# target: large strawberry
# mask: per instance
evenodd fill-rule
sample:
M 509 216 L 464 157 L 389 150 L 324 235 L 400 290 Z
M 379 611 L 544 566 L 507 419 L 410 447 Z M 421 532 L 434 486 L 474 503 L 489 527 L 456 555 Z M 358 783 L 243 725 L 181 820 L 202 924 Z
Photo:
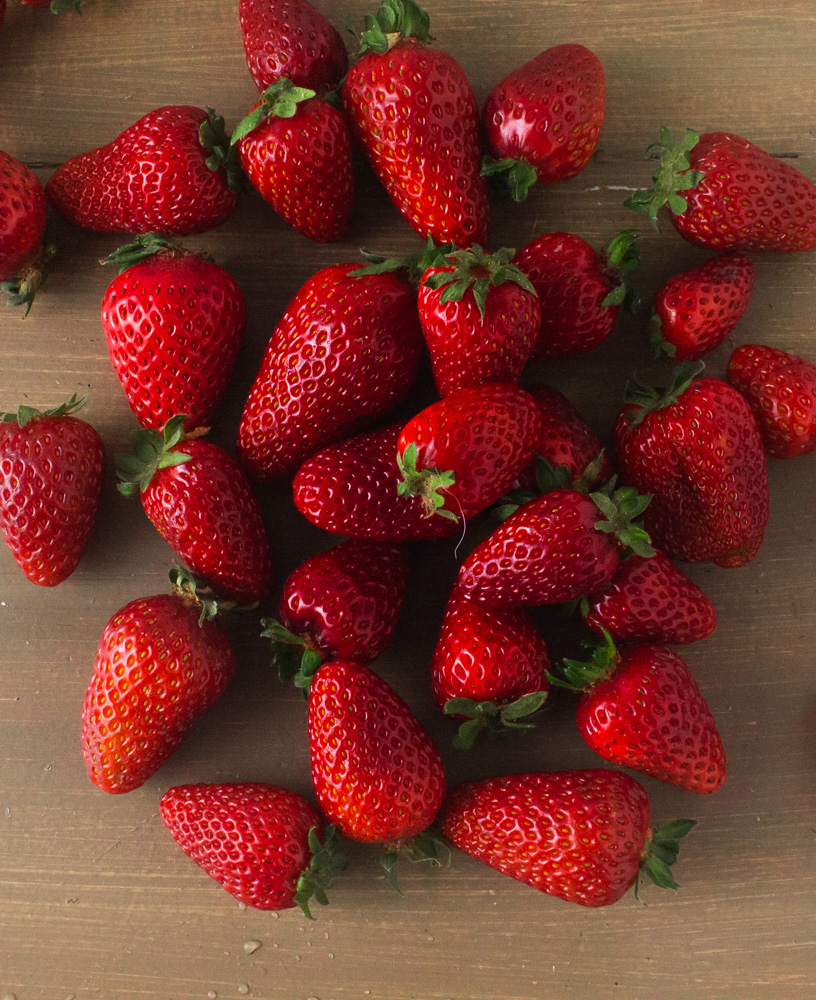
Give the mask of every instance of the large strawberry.
M 676 147 L 670 129 L 662 127 L 658 143 L 653 144 L 661 153 L 660 163 L 653 177 L 654 187 L 637 192 L 625 202 L 628 208 L 647 213 L 656 225 L 659 209 L 666 204 L 673 225 L 686 240 L 712 250 L 736 250 L 749 252 L 806 250 L 816 247 L 816 185 L 791 165 L 776 158 L 742 137 L 725 132 L 697 133 L 688 129 Z
M 159 808 L 162 820 L 183 851 L 230 894 L 246 905 L 265 910 L 280 910 L 299 906 L 311 920 L 309 905 L 312 896 L 321 904 L 327 904 L 326 890 L 331 887 L 334 875 L 346 867 L 345 857 L 335 850 L 337 837 L 333 828 L 326 830 L 320 813 L 303 797 L 287 789 L 260 783 L 182 785 L 171 788 L 162 797 Z
M 50 252 L 43 247 L 45 231 L 47 202 L 43 188 L 36 177 L 27 166 L 5 152 L 0 151 L 0 290 L 6 293 L 10 304 L 24 306 L 24 315 L 27 315 L 36 292 L 42 282 L 42 271 Z
M 501 872 L 555 897 L 592 907 L 610 905 L 621 898 L 643 873 L 661 887 L 678 888 L 669 867 L 677 860 L 680 840 L 696 823 L 682 819 L 651 829 L 648 795 L 639 783 L 620 771 L 589 769 L 572 771 L 507 775 L 459 785 L 449 793 L 438 820 L 442 835 L 461 850 Z
M 355 134 L 394 203 L 416 231 L 440 244 L 450 242 L 462 246 L 487 243 L 489 212 L 486 181 L 481 176 L 478 108 L 469 82 L 460 64 L 447 53 L 424 46 L 429 34 L 429 16 L 411 0 L 384 0 L 376 15 L 366 19 L 366 31 L 361 35 L 362 56 L 347 74 L 341 94 Z
M 596 148 L 605 116 L 605 84 L 603 67 L 593 52 L 580 44 L 563 44 L 547 49 L 501 80 L 488 95 L 482 114 L 492 160 L 487 158 L 482 172 L 500 181 L 515 201 L 523 201 L 532 185 L 572 178 L 584 169 Z
M 186 426 L 191 429 L 207 424 L 230 378 L 245 337 L 245 305 L 242 291 L 230 274 L 201 254 L 186 251 L 177 241 L 150 233 L 110 255 L 104 263 L 116 263 L 121 273 L 110 283 L 102 302 L 101 317 L 111 361 L 135 415 L 142 426 L 159 430 L 177 413 L 187 414 Z
M 358 277 L 350 276 L 357 264 L 336 264 L 319 271 L 303 285 L 288 306 L 272 334 L 242 415 L 238 436 L 238 453 L 253 475 L 264 480 L 289 477 L 305 459 L 320 448 L 380 416 L 404 400 L 417 373 L 422 343 L 415 294 L 408 284 L 392 274 L 368 274 Z
M 270 591 L 272 579 L 272 561 L 266 532 L 260 511 L 244 472 L 238 463 L 218 446 L 197 436 L 197 432 L 186 435 L 183 429 L 184 415 L 179 415 L 168 421 L 162 432 L 144 428 L 133 432 L 133 454 L 117 456 L 117 467 L 120 478 L 119 490 L 127 497 L 140 493 L 143 509 L 159 532 L 190 568 L 221 596 L 247 604 L 263 600 Z
M 102 484 L 105 459 L 102 441 L 93 426 L 73 415 L 86 401 L 73 396 L 67 403 L 43 412 L 28 406 L 20 406 L 16 413 L 0 413 L 0 527 L 4 539 L 22 570 L 31 581 L 42 586 L 55 586 L 67 578 L 75 569 L 83 554 L 97 513 Z
M 230 154 L 222 117 L 194 106 L 166 106 L 146 114 L 108 144 L 70 159 L 57 168 L 46 185 L 47 197 L 56 211 L 75 224 L 95 231 L 141 233 L 159 232 L 178 236 L 204 232 L 221 224 L 234 212 L 237 196 L 235 190 L 240 172 Z

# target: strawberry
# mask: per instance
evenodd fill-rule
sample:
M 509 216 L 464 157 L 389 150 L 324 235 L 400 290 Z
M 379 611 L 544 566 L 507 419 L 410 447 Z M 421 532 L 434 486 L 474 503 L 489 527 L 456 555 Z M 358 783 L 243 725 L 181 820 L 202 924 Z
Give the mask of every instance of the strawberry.
M 714 719 L 686 663 L 666 646 L 648 643 L 636 644 L 618 652 L 609 633 L 604 630 L 604 642 L 591 644 L 593 652 L 590 662 L 564 660 L 565 682 L 551 677 L 553 683 L 582 693 L 577 710 L 577 725 L 582 738 L 604 759 L 676 785 L 688 791 L 703 794 L 715 793 L 726 779 L 726 762 L 722 744 Z
M 71 223 L 96 231 L 142 233 L 158 232 L 180 236 L 207 231 L 221 224 L 233 213 L 237 197 L 234 189 L 240 174 L 231 156 L 222 118 L 193 106 L 166 106 L 146 114 L 107 145 L 69 159 L 54 171 L 45 188 L 51 206 Z
M 623 481 L 654 496 L 643 521 L 655 544 L 669 556 L 686 561 L 711 560 L 723 567 L 737 567 L 752 560 L 762 540 L 769 510 L 768 484 L 761 438 L 748 404 L 736 390 L 718 379 L 702 378 L 692 381 L 703 365 L 686 362 L 676 367 L 671 385 L 661 392 L 634 380 L 627 389 L 627 403 L 618 415 L 614 431 L 616 463 Z
M 308 905 L 313 895 L 322 905 L 327 903 L 326 889 L 330 888 L 334 875 L 346 868 L 346 859 L 336 851 L 336 834 L 331 826 L 324 834 L 323 818 L 311 804 L 295 792 L 271 785 L 256 783 L 183 785 L 171 788 L 162 797 L 159 810 L 166 827 L 185 853 L 231 895 L 246 905 L 265 910 L 280 910 L 300 906 L 306 916 L 313 919 Z
M 0 289 L 7 294 L 9 305 L 24 305 L 24 315 L 27 315 L 37 290 L 42 283 L 44 266 L 53 251 L 44 247 L 47 202 L 44 191 L 38 180 L 28 167 L 7 153 L 0 151 Z
M 133 432 L 133 454 L 118 456 L 119 491 L 127 497 L 139 492 L 144 510 L 161 535 L 196 575 L 221 596 L 243 603 L 262 601 L 272 587 L 272 562 L 266 532 L 259 508 L 243 471 L 235 460 L 215 444 L 183 431 L 184 415 L 179 415 L 168 421 L 162 432 L 144 428 Z
M 284 78 L 269 86 L 262 95 L 262 100 L 235 129 L 231 142 L 237 146 L 241 166 L 253 185 L 283 219 L 308 238 L 321 242 L 339 241 L 347 229 L 353 205 L 354 187 L 351 154 L 351 140 L 343 114 L 326 101 L 316 98 L 314 90 L 294 86 L 290 80 Z
M 654 186 L 636 193 L 624 203 L 635 211 L 647 213 L 656 226 L 658 210 L 667 204 L 672 223 L 683 238 L 708 249 L 753 252 L 806 250 L 816 247 L 816 185 L 801 173 L 740 136 L 724 132 L 698 133 L 687 129 L 676 147 L 670 129 L 663 127 L 656 147 L 661 153 L 660 163 L 653 177 Z
M 755 266 L 739 253 L 730 253 L 709 259 L 700 265 L 673 277 L 661 287 L 656 296 L 651 321 L 651 342 L 657 358 L 663 352 L 675 361 L 697 360 L 720 344 L 734 328 L 748 306 L 755 279 Z
M 102 790 L 116 795 L 142 786 L 182 744 L 196 720 L 221 697 L 235 669 L 235 659 L 229 639 L 214 619 L 218 604 L 198 590 L 197 581 L 175 569 L 170 575 L 175 587 L 174 593 L 135 599 L 114 614 L 103 631 L 82 709 L 82 747 L 89 779 Z
M 348 55 L 340 35 L 327 19 L 307 0 L 239 0 L 239 15 L 244 47 L 249 70 L 260 92 L 282 78 L 288 78 L 297 86 L 313 89 L 322 95 L 335 88 L 348 69 Z
M 678 888 L 669 867 L 676 861 L 680 840 L 696 823 L 682 819 L 655 829 L 650 828 L 650 805 L 643 786 L 624 773 L 610 770 L 587 769 L 572 771 L 508 775 L 461 784 L 450 792 L 439 817 L 441 835 L 461 850 L 510 877 L 565 900 L 592 907 L 608 905 L 620 899 L 643 873 L 662 887 Z
M 756 420 L 767 453 L 777 458 L 788 458 L 809 453 L 816 449 L 816 366 L 799 357 L 765 345 L 745 344 L 735 350 L 729 362 L 728 377 L 730 382 L 746 399 Z
M 120 273 L 110 284 L 102 301 L 101 316 L 111 362 L 141 426 L 160 430 L 176 413 L 187 413 L 186 426 L 191 429 L 207 424 L 230 378 L 245 337 L 245 308 L 243 292 L 230 274 L 204 256 L 185 250 L 177 241 L 151 233 L 116 251 L 103 262 L 119 264 Z
M 343 103 L 351 121 L 352 132 L 360 143 L 392 200 L 412 227 L 424 237 L 431 236 L 435 242 L 467 246 L 487 243 L 489 214 L 486 180 L 481 177 L 478 107 L 465 71 L 453 57 L 439 50 L 426 48 L 430 22 L 427 13 L 411 0 L 384 0 L 376 15 L 366 17 L 366 30 L 361 37 L 361 58 L 349 71 L 342 88 Z
M 535 240 L 517 252 L 512 262 L 527 274 L 539 297 L 541 326 L 532 354 L 535 359 L 559 358 L 586 352 L 598 347 L 612 333 L 621 303 L 631 312 L 638 304 L 637 293 L 627 287 L 623 278 L 640 262 L 634 240 L 638 238 L 633 230 L 624 230 L 611 242 L 604 255 L 598 253 L 580 237 L 566 233 L 550 233 Z
M 493 158 L 486 158 L 482 173 L 501 182 L 514 200 L 523 202 L 533 184 L 558 181 L 574 177 L 584 169 L 596 148 L 605 116 L 605 85 L 603 67 L 593 52 L 579 44 L 563 44 L 547 49 L 501 80 L 489 93 L 482 114 L 489 148 Z
M 16 414 L 0 413 L 0 530 L 17 563 L 31 581 L 42 586 L 55 586 L 67 578 L 74 570 L 82 557 L 97 513 L 103 478 L 105 459 L 102 441 L 92 426 L 74 415 L 86 401 L 73 396 L 67 403 L 43 412 L 27 406 L 20 406 Z
M 243 412 L 238 433 L 238 453 L 251 472 L 260 479 L 279 479 L 289 477 L 309 455 L 404 401 L 417 372 L 422 344 L 414 291 L 393 274 L 350 276 L 357 264 L 338 264 L 325 268 L 310 278 L 293 298 L 273 332 Z

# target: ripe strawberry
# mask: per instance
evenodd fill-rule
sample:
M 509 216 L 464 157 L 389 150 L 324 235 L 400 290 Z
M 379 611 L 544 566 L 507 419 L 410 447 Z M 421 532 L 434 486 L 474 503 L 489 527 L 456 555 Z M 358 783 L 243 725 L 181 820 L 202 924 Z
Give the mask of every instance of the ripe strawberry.
M 230 154 L 222 118 L 193 106 L 166 106 L 146 114 L 107 145 L 69 159 L 52 174 L 45 191 L 53 208 L 72 223 L 96 231 L 142 233 L 158 232 L 180 236 L 207 231 L 221 224 L 233 213 L 237 197 L 235 190 L 240 174 Z
M 487 243 L 489 214 L 486 180 L 481 175 L 478 109 L 470 84 L 459 62 L 444 52 L 426 47 L 430 22 L 427 13 L 410 0 L 385 0 L 374 17 L 366 17 L 366 30 L 361 37 L 361 58 L 348 72 L 341 92 L 354 132 L 388 193 L 411 226 L 424 237 L 431 236 L 435 242 L 467 246 Z
M 238 435 L 238 453 L 251 472 L 260 479 L 280 479 L 290 476 L 306 458 L 318 449 L 382 415 L 405 399 L 417 372 L 422 344 L 414 291 L 393 274 L 350 276 L 357 264 L 335 264 L 311 277 L 293 298 L 274 330 L 243 412 Z
M 638 304 L 637 293 L 625 286 L 625 275 L 638 265 L 639 258 L 635 244 L 637 237 L 634 230 L 624 230 L 611 242 L 604 255 L 598 253 L 580 237 L 566 233 L 553 233 L 540 237 L 517 252 L 512 262 L 527 274 L 539 297 L 541 326 L 532 354 L 535 359 L 566 357 L 593 350 L 607 338 L 614 327 L 621 303 L 631 312 Z
M 574 177 L 584 169 L 596 148 L 605 116 L 605 85 L 603 67 L 593 52 L 579 44 L 564 44 L 547 49 L 504 78 L 490 91 L 483 109 L 483 119 L 490 152 L 495 159 L 486 158 L 483 173 L 502 182 L 515 201 L 523 201 L 534 183 L 548 183 Z
M 748 306 L 755 279 L 755 266 L 741 254 L 731 253 L 712 258 L 700 265 L 673 277 L 661 287 L 656 296 L 651 322 L 651 342 L 657 358 L 663 352 L 677 362 L 698 359 L 720 344 L 734 328 Z
M 668 206 L 672 223 L 681 235 L 692 243 L 714 250 L 734 250 L 750 252 L 806 250 L 816 247 L 816 185 L 792 166 L 775 158 L 757 146 L 737 135 L 721 132 L 699 134 L 687 129 L 680 143 L 674 147 L 672 133 L 663 126 L 657 147 L 661 152 L 661 161 L 653 177 L 654 187 L 637 192 L 624 203 L 628 208 L 647 213 L 656 226 L 657 212 L 664 204 Z
M 246 905 L 265 910 L 280 910 L 300 906 L 306 916 L 313 919 L 308 904 L 313 895 L 321 905 L 327 903 L 326 889 L 330 888 L 334 875 L 346 867 L 346 859 L 335 850 L 337 838 L 333 827 L 326 830 L 320 813 L 306 800 L 296 793 L 280 787 L 257 783 L 232 783 L 215 785 L 203 784 L 175 786 L 167 791 L 160 801 L 160 815 L 168 830 L 186 854 L 229 893 Z
M 43 412 L 21 405 L 16 414 L 0 413 L 0 530 L 17 563 L 31 581 L 42 586 L 55 586 L 67 578 L 74 570 L 82 557 L 97 513 L 102 484 L 105 459 L 102 441 L 91 425 L 73 415 L 86 401 L 73 396 L 67 403 Z
M 327 19 L 306 0 L 239 0 L 239 15 L 245 52 L 249 70 L 259 90 L 263 91 L 282 78 L 288 78 L 297 86 L 313 89 L 322 95 L 335 88 L 348 69 L 348 55 L 340 35 Z
M 634 380 L 627 389 L 627 403 L 618 416 L 614 430 L 616 463 L 623 481 L 654 496 L 643 521 L 655 544 L 669 556 L 686 561 L 711 560 L 723 567 L 742 566 L 755 556 L 763 537 L 769 510 L 768 484 L 761 438 L 749 406 L 734 388 L 715 378 L 692 379 L 702 368 L 702 362 L 677 365 L 672 384 L 661 393 Z
M 184 415 L 179 415 L 168 421 L 162 432 L 144 428 L 133 432 L 133 455 L 118 455 L 119 489 L 126 497 L 139 492 L 144 510 L 161 535 L 196 575 L 221 596 L 242 603 L 262 601 L 272 587 L 272 562 L 266 532 L 259 508 L 243 471 L 235 460 L 215 444 L 183 431 Z
M 187 413 L 186 425 L 190 430 L 207 424 L 230 378 L 245 337 L 245 308 L 243 292 L 229 273 L 203 256 L 186 250 L 176 241 L 151 233 L 116 251 L 103 262 L 120 265 L 120 274 L 110 283 L 102 302 L 101 317 L 111 362 L 141 426 L 160 430 L 176 413 Z
M 510 877 L 565 900 L 592 907 L 610 905 L 621 898 L 643 873 L 661 887 L 678 888 L 669 867 L 676 861 L 680 841 L 696 823 L 682 819 L 652 830 L 648 797 L 641 785 L 625 773 L 609 770 L 587 769 L 573 771 L 508 775 L 462 784 L 451 790 L 440 814 L 439 827 L 442 835 L 459 849 Z
M 316 98 L 314 90 L 294 86 L 289 79 L 282 79 L 265 89 L 261 101 L 237 127 L 230 142 L 237 145 L 241 166 L 252 184 L 283 219 L 308 238 L 321 242 L 339 241 L 347 229 L 353 207 L 354 187 L 351 154 L 351 140 L 343 114 L 326 101 Z
M 44 246 L 47 202 L 44 191 L 38 180 L 28 167 L 7 153 L 0 151 L 0 290 L 6 293 L 10 305 L 23 305 L 26 316 L 43 278 L 43 268 L 50 253 Z
M 196 593 L 196 583 L 176 570 L 170 574 L 176 586 L 176 592 L 133 600 L 113 615 L 102 634 L 82 711 L 82 744 L 87 772 L 92 782 L 102 790 L 116 795 L 142 786 L 181 745 L 196 720 L 221 697 L 235 669 L 235 658 L 227 636 L 212 618 L 218 608 Z
M 767 453 L 779 458 L 788 458 L 810 453 L 816 448 L 816 366 L 799 357 L 765 345 L 745 344 L 736 350 L 729 361 L 728 380 L 746 399 L 755 417 Z
M 726 762 L 722 744 L 714 719 L 688 667 L 682 659 L 666 646 L 646 643 L 630 646 L 619 652 L 606 631 L 602 644 L 591 643 L 593 654 L 589 663 L 564 659 L 565 682 L 551 677 L 553 683 L 583 693 L 577 708 L 578 731 L 591 748 L 607 760 L 700 794 L 716 793 L 726 779 Z

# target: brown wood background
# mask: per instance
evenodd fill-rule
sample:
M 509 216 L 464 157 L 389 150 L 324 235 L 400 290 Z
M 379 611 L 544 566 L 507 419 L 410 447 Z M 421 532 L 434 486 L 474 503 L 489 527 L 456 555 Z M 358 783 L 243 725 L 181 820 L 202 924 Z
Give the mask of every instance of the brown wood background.
M 449 868 L 402 873 L 403 897 L 391 893 L 379 877 L 375 851 L 351 846 L 352 865 L 313 924 L 291 911 L 276 915 L 242 909 L 177 850 L 157 815 L 158 798 L 172 784 L 200 780 L 268 780 L 310 794 L 304 706 L 298 694 L 277 684 L 252 623 L 233 628 L 241 665 L 233 685 L 173 760 L 142 789 L 121 797 L 104 796 L 86 778 L 78 742 L 80 706 L 100 633 L 112 612 L 135 597 L 164 591 L 172 556 L 136 505 L 118 496 L 109 473 L 101 515 L 86 556 L 73 578 L 51 592 L 26 583 L 5 547 L 0 552 L 0 993 L 24 1000 L 189 1000 L 208 997 L 528 1000 L 532 998 L 785 1000 L 816 995 L 814 801 L 816 698 L 813 488 L 816 456 L 770 466 L 772 513 L 765 544 L 751 566 L 731 572 L 700 564 L 689 571 L 715 601 L 720 621 L 714 636 L 684 652 L 720 724 L 729 759 L 729 779 L 719 795 L 701 798 L 644 778 L 657 821 L 685 815 L 700 821 L 680 854 L 678 894 L 646 888 L 641 904 L 631 894 L 614 907 L 590 911 L 548 898 L 457 854 Z M 669 275 L 706 258 L 666 226 L 660 236 L 621 207 L 628 187 L 644 185 L 652 172 L 642 153 L 661 125 L 737 131 L 816 177 L 816 10 L 804 1 L 431 0 L 433 35 L 466 67 L 480 102 L 499 77 L 553 43 L 580 41 L 598 53 L 607 73 L 608 113 L 598 152 L 581 176 L 495 213 L 491 246 L 520 246 L 546 231 L 569 229 L 600 245 L 626 224 L 642 228 L 644 263 L 637 280 L 646 300 Z M 85 0 L 85 15 L 56 16 L 11 2 L 0 36 L 0 147 L 33 166 L 42 180 L 65 158 L 105 142 L 150 109 L 169 103 L 210 104 L 233 126 L 255 99 L 241 47 L 236 0 Z M 60 259 L 27 321 L 0 310 L 0 408 L 54 404 L 77 390 L 90 396 L 85 415 L 99 428 L 110 456 L 125 445 L 134 422 L 108 362 L 98 308 L 112 274 L 95 263 L 122 240 L 83 232 L 53 220 Z M 363 168 L 353 226 L 342 245 L 319 247 L 290 231 L 253 193 L 221 229 L 188 242 L 209 251 L 239 279 L 249 303 L 248 343 L 213 432 L 231 448 L 242 404 L 275 321 L 298 286 L 319 267 L 356 256 L 357 246 L 407 250 L 419 242 Z M 412 592 L 394 644 L 377 668 L 409 701 L 442 747 L 452 781 L 515 770 L 591 766 L 599 762 L 576 735 L 569 696 L 557 699 L 534 736 L 463 756 L 450 748 L 451 729 L 430 700 L 426 674 L 445 595 L 457 568 L 452 544 L 418 545 Z M 758 259 L 754 299 L 736 333 L 710 357 L 710 373 L 722 375 L 734 345 L 762 341 L 816 359 L 816 255 L 802 254 Z M 550 365 L 540 373 L 570 395 L 606 437 L 627 375 L 646 360 L 641 318 L 624 321 L 596 354 Z M 282 487 L 261 492 L 282 578 L 303 558 L 331 540 L 305 524 Z M 321 6 L 339 27 L 350 13 L 358 26 L 369 3 L 322 0 Z M 572 649 L 575 638 L 540 616 L 556 649 Z M 427 379 L 414 398 L 416 407 L 432 398 Z

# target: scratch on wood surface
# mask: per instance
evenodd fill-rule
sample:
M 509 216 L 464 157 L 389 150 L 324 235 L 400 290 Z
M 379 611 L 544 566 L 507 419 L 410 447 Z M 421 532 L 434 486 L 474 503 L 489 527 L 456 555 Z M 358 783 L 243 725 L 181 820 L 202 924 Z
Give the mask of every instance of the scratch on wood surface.
M 141 823 L 131 829 L 124 834 L 98 856 L 93 859 L 93 862 L 96 863 L 116 848 L 128 837 L 144 828 L 150 821 L 159 815 L 158 812 L 154 812 Z

